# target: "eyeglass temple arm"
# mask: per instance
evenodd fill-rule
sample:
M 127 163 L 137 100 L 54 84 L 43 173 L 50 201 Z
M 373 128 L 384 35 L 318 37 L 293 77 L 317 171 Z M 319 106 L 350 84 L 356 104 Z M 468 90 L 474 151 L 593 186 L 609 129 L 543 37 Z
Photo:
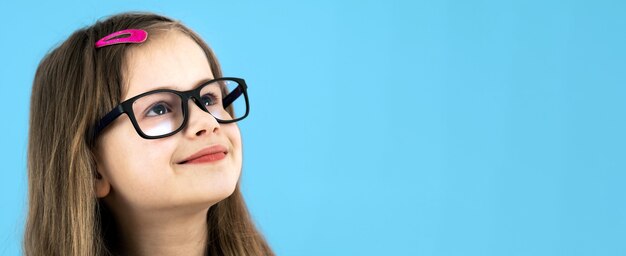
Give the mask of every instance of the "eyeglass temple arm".
M 125 112 L 122 106 L 123 105 L 119 105 L 101 119 L 96 128 L 94 135 L 94 137 L 99 135 L 100 132 L 114 120 L 118 117 L 123 113 Z
M 239 85 L 230 93 L 223 99 L 223 108 L 227 108 L 229 105 L 243 93 L 243 86 L 241 85 Z

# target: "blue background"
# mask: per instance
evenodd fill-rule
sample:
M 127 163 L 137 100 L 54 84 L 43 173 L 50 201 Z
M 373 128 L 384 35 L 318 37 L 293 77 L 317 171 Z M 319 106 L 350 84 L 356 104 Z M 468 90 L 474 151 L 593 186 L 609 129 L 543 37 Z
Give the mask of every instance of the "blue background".
M 13 255 L 19 254 L 26 203 L 26 150 L 29 101 L 32 78 L 40 58 L 73 31 L 107 15 L 130 10 L 152 11 L 179 19 L 202 35 L 215 50 L 226 75 L 245 77 L 250 87 L 252 115 L 240 124 L 244 138 L 243 192 L 256 222 L 278 255 L 626 255 L 625 117 L 626 3 L 622 1 L 341 1 L 71 1 L 42 1 L 0 2 L 0 80 L 2 99 L 0 194 L 0 254 Z

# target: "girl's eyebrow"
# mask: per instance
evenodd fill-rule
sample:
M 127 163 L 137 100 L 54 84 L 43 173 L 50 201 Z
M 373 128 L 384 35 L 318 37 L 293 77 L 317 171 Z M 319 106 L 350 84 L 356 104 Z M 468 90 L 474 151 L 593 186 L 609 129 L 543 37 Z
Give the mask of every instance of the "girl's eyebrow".
M 186 90 L 180 90 L 180 88 L 176 85 L 162 85 L 164 86 L 159 86 L 154 88 L 148 91 L 160 90 L 163 89 L 167 89 L 181 91 L 188 91 Z M 205 83 L 215 79 L 216 78 L 204 78 L 195 83 L 195 85 L 190 89 L 187 90 L 192 90 Z

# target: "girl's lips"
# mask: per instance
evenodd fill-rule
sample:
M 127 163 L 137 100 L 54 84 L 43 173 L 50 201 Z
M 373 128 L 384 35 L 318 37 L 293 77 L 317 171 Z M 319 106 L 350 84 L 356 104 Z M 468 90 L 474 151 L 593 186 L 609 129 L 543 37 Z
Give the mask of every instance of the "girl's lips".
M 189 161 L 183 162 L 183 164 L 195 164 L 211 162 L 216 161 L 223 159 L 226 155 L 226 153 L 224 152 L 218 152 L 216 153 L 215 153 L 204 155 L 200 157 L 193 159 Z
M 203 149 L 190 156 L 183 161 L 178 164 L 194 164 L 212 162 L 217 161 L 222 159 L 226 156 L 227 152 L 226 147 L 219 145 L 215 145 Z

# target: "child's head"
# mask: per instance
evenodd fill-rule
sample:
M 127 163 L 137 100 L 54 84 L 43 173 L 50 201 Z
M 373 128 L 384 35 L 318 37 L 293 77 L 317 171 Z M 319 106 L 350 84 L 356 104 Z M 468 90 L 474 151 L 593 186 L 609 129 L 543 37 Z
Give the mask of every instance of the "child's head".
M 140 219 L 148 222 L 202 210 L 207 211 L 208 250 L 218 254 L 231 253 L 271 254 L 270 249 L 251 221 L 239 190 L 239 180 L 242 162 L 242 147 L 240 131 L 235 122 L 247 115 L 247 94 L 244 79 L 224 78 L 214 54 L 198 35 L 180 23 L 162 16 L 144 13 L 127 13 L 117 15 L 75 32 L 42 60 L 35 76 L 31 101 L 28 159 L 29 179 L 29 213 L 25 238 L 25 253 L 31 254 L 88 255 L 116 251 L 119 225 Z M 148 32 L 146 40 L 140 43 L 125 43 L 95 47 L 97 41 L 115 32 L 129 29 Z

